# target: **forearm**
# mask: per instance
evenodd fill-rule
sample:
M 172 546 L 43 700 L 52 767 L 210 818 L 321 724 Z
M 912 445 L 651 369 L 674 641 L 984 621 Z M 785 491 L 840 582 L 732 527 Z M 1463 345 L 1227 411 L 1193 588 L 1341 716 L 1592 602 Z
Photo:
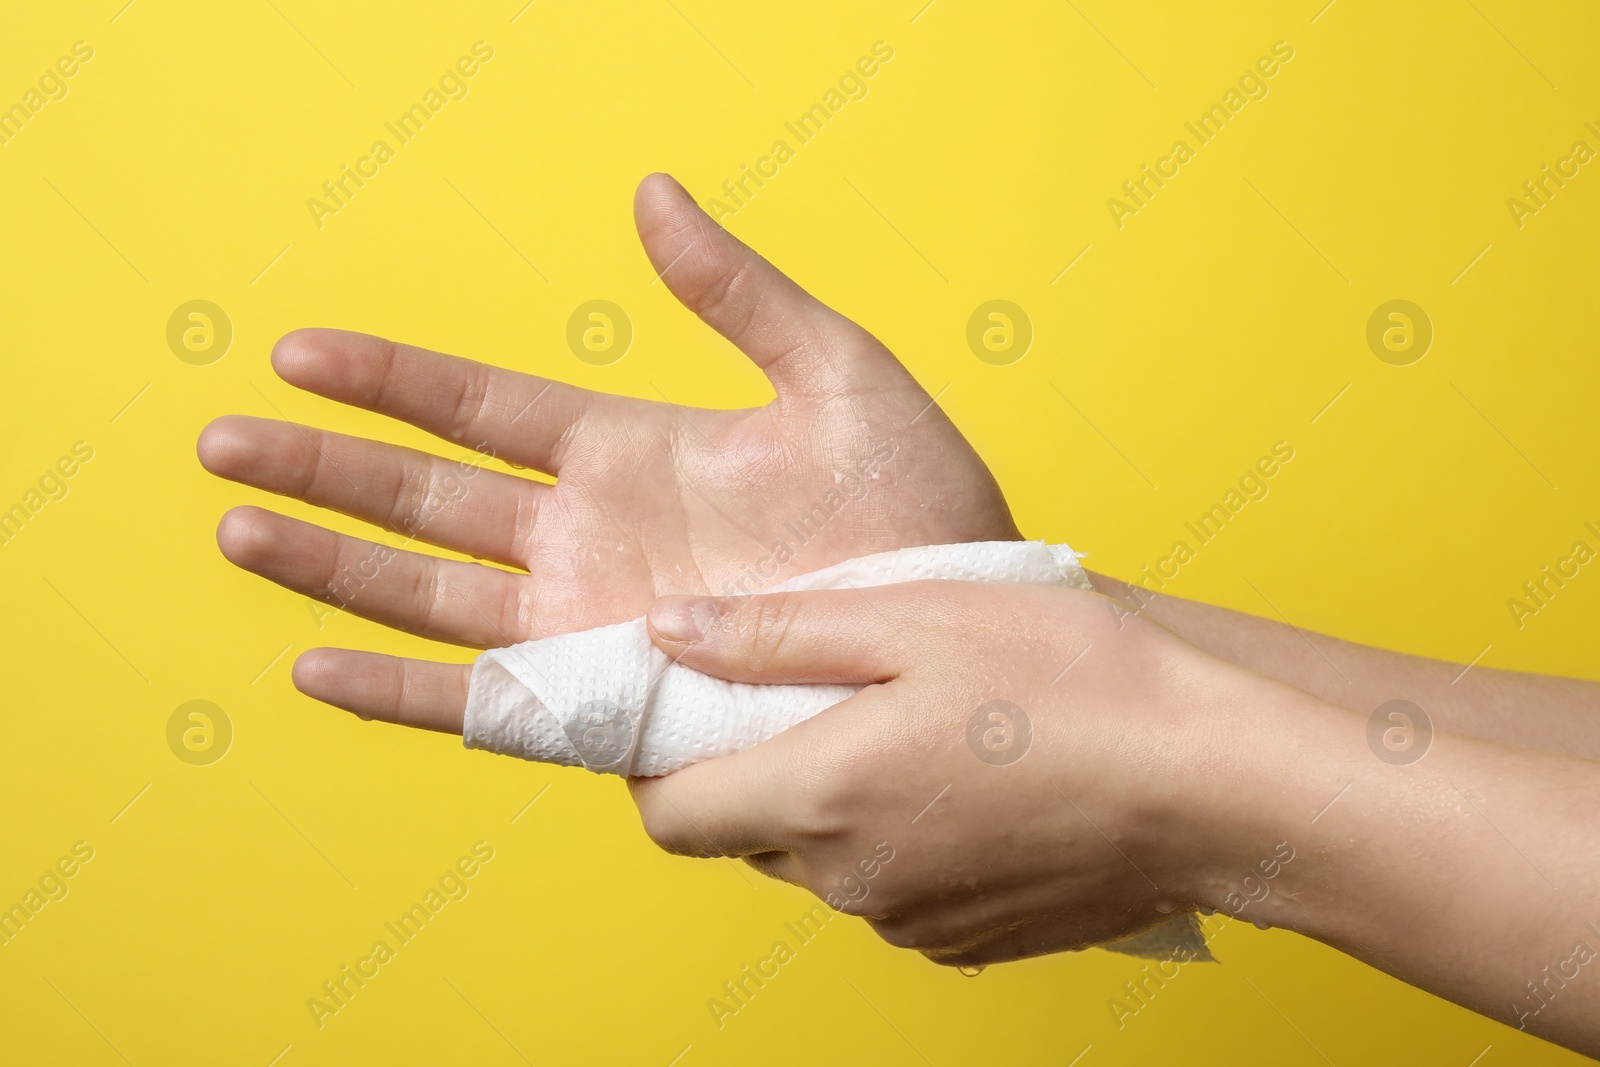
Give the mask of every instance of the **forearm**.
M 1367 750 L 1361 717 L 1308 700 L 1296 711 L 1293 698 L 1273 698 L 1294 729 L 1280 730 L 1238 769 L 1222 810 L 1231 812 L 1222 855 L 1251 856 L 1287 841 L 1296 857 L 1268 880 L 1258 871 L 1248 891 L 1212 892 L 1206 904 L 1314 937 L 1407 981 L 1484 1014 L 1596 1056 L 1600 1049 L 1600 860 L 1592 844 L 1600 800 L 1600 766 L 1573 757 L 1440 734 L 1423 761 L 1404 767 L 1384 763 Z M 1225 870 L 1210 882 L 1230 884 Z
M 1367 715 L 1391 699 L 1407 699 L 1422 708 L 1436 730 L 1600 760 L 1600 683 L 1499 670 L 1401 654 L 1298 629 L 1279 622 L 1191 600 L 1152 593 L 1117 579 L 1089 572 L 1096 589 L 1122 603 L 1126 610 L 1150 618 L 1215 656 L 1306 691 L 1327 702 Z

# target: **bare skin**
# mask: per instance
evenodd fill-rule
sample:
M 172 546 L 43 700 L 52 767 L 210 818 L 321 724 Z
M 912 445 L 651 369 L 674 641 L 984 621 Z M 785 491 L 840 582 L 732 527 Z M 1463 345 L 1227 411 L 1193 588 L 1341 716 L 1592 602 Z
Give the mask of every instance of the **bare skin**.
M 634 210 L 644 249 L 672 293 L 766 372 L 777 397 L 761 409 L 714 411 L 613 396 L 362 335 L 332 330 L 300 330 L 279 341 L 272 365 L 287 382 L 320 395 L 407 421 L 455 443 L 558 477 L 554 486 L 483 469 L 465 480 L 457 463 L 396 446 L 260 418 L 228 415 L 207 426 L 198 443 L 200 461 L 211 473 L 328 508 L 526 573 L 410 552 L 384 553 L 375 545 L 255 507 L 237 507 L 222 518 L 217 542 L 230 561 L 289 588 L 412 633 L 480 649 L 637 618 L 661 592 L 716 592 L 771 583 L 780 571 L 771 551 L 787 521 L 802 519 L 829 496 L 865 484 L 780 570 L 785 577 L 870 553 L 917 545 L 1020 538 L 995 481 L 964 439 L 900 363 L 868 332 L 824 306 L 705 216 L 676 182 L 659 174 L 640 184 Z M 468 667 L 320 648 L 299 656 L 293 681 L 307 695 L 367 717 L 460 733 Z
M 465 478 L 459 464 L 411 449 L 267 419 L 227 415 L 205 428 L 197 447 L 202 464 L 214 474 L 332 509 L 526 574 L 404 551 L 388 558 L 374 545 L 248 505 L 229 511 L 218 528 L 219 545 L 230 560 L 281 585 L 408 632 L 478 649 L 639 617 L 657 594 L 741 591 L 853 557 L 902 547 L 1021 537 L 991 474 L 930 397 L 874 337 L 821 304 L 706 217 L 672 179 L 656 174 L 640 185 L 634 210 L 644 249 L 672 293 L 767 372 L 777 395 L 765 408 L 713 412 L 613 396 L 351 332 L 314 329 L 290 333 L 274 348 L 273 366 L 291 385 L 417 425 L 442 439 L 559 477 L 554 485 L 485 470 Z M 1441 730 L 1600 758 L 1600 686 L 1476 667 L 1458 680 L 1462 667 L 1298 632 L 1280 623 L 1136 588 L 1093 573 L 1095 587 L 1221 657 L 1362 712 L 1400 695 L 1421 704 Z M 299 657 L 293 678 L 303 693 L 363 716 L 459 733 L 466 698 L 466 667 L 319 648 Z M 780 568 L 770 557 L 786 520 L 799 519 L 885 448 L 893 455 L 866 490 Z
M 1220 910 L 1315 937 L 1442 997 L 1589 1054 L 1600 1053 L 1600 859 L 1591 845 L 1600 796 L 1600 763 L 1443 733 L 1419 763 L 1393 766 L 1366 745 L 1364 717 L 1210 655 L 1146 618 L 1120 619 L 1099 594 L 1007 584 L 927 582 L 841 593 L 794 593 L 720 600 L 710 612 L 687 597 L 663 597 L 648 615 L 654 641 L 683 665 L 735 681 L 868 683 L 861 693 L 751 750 L 632 784 L 649 835 L 678 854 L 738 856 L 869 921 L 885 940 L 950 965 L 980 965 L 1081 947 L 1147 929 L 1175 905 Z M 1032 741 L 1016 761 L 998 765 L 978 757 L 967 730 L 973 711 L 997 699 L 1024 709 Z M 868 893 L 844 897 L 841 887 L 874 870 Z M 717 618 L 703 634 L 695 620 Z
M 408 632 L 480 650 L 642 616 L 659 595 L 740 592 L 856 556 L 915 545 L 1020 538 L 992 475 L 930 397 L 872 335 L 825 307 L 706 217 L 674 181 L 658 174 L 641 184 L 634 206 L 643 248 L 671 292 L 767 373 L 777 397 L 761 409 L 713 411 L 608 395 L 342 330 L 297 330 L 277 344 L 272 365 L 292 385 L 414 424 L 449 442 L 554 476 L 555 484 L 474 468 L 410 449 L 271 420 L 228 415 L 205 428 L 198 449 L 202 465 L 217 475 L 328 508 L 513 570 L 382 547 L 252 506 L 232 509 L 218 527 L 218 544 L 228 559 L 285 587 Z M 1336 806 L 1306 839 L 1327 862 L 1297 896 L 1310 910 L 1272 916 L 1429 989 L 1503 1019 L 1522 982 L 1572 954 L 1547 938 L 1590 936 L 1564 918 L 1541 926 L 1537 908 L 1491 918 L 1520 937 L 1503 951 L 1484 949 L 1480 925 L 1511 905 L 1499 886 L 1512 873 L 1461 799 L 1493 797 L 1506 816 L 1547 836 L 1517 842 L 1556 885 L 1595 885 L 1594 873 L 1539 850 L 1572 838 L 1592 796 L 1588 765 L 1556 754 L 1600 759 L 1600 687 L 1594 683 L 1472 668 L 1356 645 L 1224 609 L 1142 591 L 1094 574 L 1107 645 L 1156 631 L 1190 651 L 1171 654 L 1244 688 L 1283 721 L 1303 714 L 1305 723 L 1282 732 L 1284 767 L 1300 767 L 1305 790 L 1328 788 L 1312 812 L 1346 782 L 1368 805 Z M 297 659 L 293 680 L 302 693 L 365 717 L 459 734 L 469 668 L 344 649 L 314 649 Z M 1364 716 L 1395 696 L 1421 704 L 1440 733 L 1425 763 L 1466 792 L 1446 794 L 1430 775 L 1374 761 L 1363 740 Z M 1132 930 L 1160 913 L 1088 903 L 1116 879 L 1078 866 L 1075 908 L 1111 929 Z M 1527 1027 L 1592 1049 L 1592 1034 L 1566 1017 L 1584 1002 L 1573 981 Z M 773 558 L 783 527 L 842 489 L 846 502 L 786 561 Z M 1344 845 L 1332 831 L 1355 810 L 1382 826 L 1387 804 L 1407 805 L 1428 815 Z M 1205 904 L 1206 861 L 1161 855 L 1147 858 L 1187 894 L 1178 903 Z M 784 766 L 785 782 L 804 789 L 848 768 L 827 762 Z M 1279 793 L 1257 798 L 1266 808 L 1311 801 L 1273 774 Z M 692 768 L 662 783 L 635 783 L 641 796 L 713 773 Z M 1011 947 L 1065 946 L 1088 927 Z M 1451 906 L 1421 921 L 1427 892 Z M 756 866 L 791 877 L 773 856 L 752 856 Z M 1249 814 L 1196 807 L 1249 827 Z M 1287 830 L 1263 825 L 1251 830 L 1249 844 Z M 797 736 L 844 720 L 830 711 Z M 1554 804 L 1538 776 L 1567 790 Z M 1581 814 L 1546 821 L 1537 806 Z M 1060 880 L 1042 873 L 1036 903 Z M 1549 751 L 1515 751 L 1469 737 Z M 1145 808 L 1128 801 L 1136 829 Z
M 1095 589 L 1120 602 L 1119 618 L 1133 613 L 1154 620 L 1215 656 L 1304 690 L 1330 703 L 1366 714 L 1400 697 L 1419 706 L 1437 729 L 1499 742 L 1600 760 L 1600 685 L 1592 681 L 1462 665 L 1358 644 L 1224 608 L 1159 593 L 1090 572 Z

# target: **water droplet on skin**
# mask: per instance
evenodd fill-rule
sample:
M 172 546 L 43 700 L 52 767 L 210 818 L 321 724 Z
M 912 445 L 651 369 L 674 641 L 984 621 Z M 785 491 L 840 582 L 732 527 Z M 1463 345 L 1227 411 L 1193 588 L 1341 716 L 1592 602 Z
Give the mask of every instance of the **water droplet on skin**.
M 975 977 L 982 973 L 984 969 L 984 965 L 977 965 L 975 966 L 961 966 L 957 968 L 960 973 L 967 977 Z
M 1162 914 L 1166 914 L 1170 913 L 1175 909 L 1176 905 L 1169 901 L 1157 901 L 1154 906 L 1157 911 Z

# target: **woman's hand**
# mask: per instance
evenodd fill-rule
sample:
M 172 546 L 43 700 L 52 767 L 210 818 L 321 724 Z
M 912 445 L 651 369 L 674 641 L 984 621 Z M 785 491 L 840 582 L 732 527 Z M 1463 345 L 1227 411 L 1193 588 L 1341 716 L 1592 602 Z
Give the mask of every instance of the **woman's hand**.
M 1219 661 L 1094 593 L 1002 583 L 925 582 L 852 591 L 777 594 L 744 598 L 663 597 L 648 614 L 654 641 L 683 665 L 728 679 L 759 683 L 871 683 L 861 693 L 751 750 L 631 784 L 647 831 L 660 846 L 679 854 L 743 856 L 764 872 L 810 889 L 838 910 L 865 916 L 885 939 L 951 965 L 983 964 L 1084 946 L 1137 933 L 1179 907 L 1220 906 L 1228 875 L 1274 853 L 1268 830 L 1229 820 L 1258 797 L 1250 768 L 1274 757 L 1274 722 L 1308 714 L 1309 697 Z
M 331 330 L 296 331 L 277 343 L 272 364 L 285 381 L 324 396 L 401 419 L 455 443 L 555 476 L 555 485 L 460 465 L 419 451 L 276 421 L 232 415 L 210 424 L 199 439 L 199 459 L 212 473 L 335 510 L 466 554 L 524 569 L 522 573 L 389 548 L 249 506 L 228 512 L 217 533 L 228 559 L 293 590 L 408 632 L 481 649 L 636 618 L 662 593 L 752 591 L 777 579 L 871 553 L 927 544 L 1013 539 L 1019 536 L 992 476 L 928 394 L 874 337 L 822 304 L 709 219 L 675 181 L 658 174 L 640 184 L 634 210 L 644 249 L 669 290 L 767 373 L 777 398 L 757 410 L 712 411 L 602 394 L 365 335 Z M 295 685 L 313 697 L 369 717 L 460 732 L 469 668 L 328 648 L 302 654 L 294 668 Z
M 1216 658 L 1099 594 L 1022 585 L 932 582 L 854 590 L 722 599 L 662 598 L 648 614 L 654 641 L 685 665 L 740 682 L 870 682 L 858 695 L 750 750 L 631 784 L 648 833 L 666 849 L 687 854 L 745 856 L 756 868 L 815 891 L 838 910 L 865 916 L 886 939 L 948 964 L 975 965 L 1084 946 L 1142 931 L 1175 907 L 1197 906 L 1310 935 L 1439 996 L 1594 1055 L 1600 1052 L 1600 865 L 1592 846 L 1600 795 L 1600 765 L 1586 759 L 1437 732 L 1424 752 L 1396 761 L 1368 719 Z

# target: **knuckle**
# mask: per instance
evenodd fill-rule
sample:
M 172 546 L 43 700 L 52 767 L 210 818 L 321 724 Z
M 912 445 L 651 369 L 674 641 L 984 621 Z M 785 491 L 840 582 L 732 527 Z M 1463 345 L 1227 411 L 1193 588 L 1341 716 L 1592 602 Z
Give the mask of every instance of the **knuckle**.
M 784 594 L 769 594 L 750 598 L 725 610 L 719 603 L 714 631 L 718 633 L 737 650 L 745 654 L 756 666 L 780 653 L 799 612 L 798 605 L 791 596 Z
M 362 406 L 382 408 L 387 405 L 399 362 L 400 350 L 398 343 L 387 339 L 378 339 L 377 343 L 367 354 L 367 358 L 360 360 L 354 366 L 356 394 Z
M 566 465 L 569 456 L 582 455 L 578 448 L 578 443 L 581 439 L 586 417 L 594 403 L 594 398 L 586 398 L 581 401 L 575 414 L 567 424 L 561 428 L 550 446 L 547 461 L 550 469 L 558 469 Z
M 400 470 L 391 500 L 385 525 L 390 530 L 412 534 L 419 531 L 426 522 L 428 501 L 433 493 L 431 471 L 425 467 L 413 464 L 406 464 Z
M 317 590 L 320 595 L 327 597 L 343 606 L 351 605 L 366 582 L 381 561 L 375 557 L 359 556 L 355 551 L 353 542 L 336 538 L 326 558 L 326 567 Z
M 415 614 L 423 619 L 424 625 L 429 632 L 440 632 L 445 602 L 441 568 L 429 566 L 419 569 L 413 579 L 411 597 Z
M 508 584 L 503 594 L 498 613 L 498 622 L 491 623 L 497 638 L 510 644 L 538 631 L 535 619 L 537 604 L 534 587 L 520 580 L 514 580 Z
M 468 437 L 471 431 L 478 423 L 489 400 L 489 368 L 482 364 L 470 363 L 463 371 L 459 388 L 448 424 L 450 439 L 458 442 Z
M 797 604 L 788 596 L 780 596 L 775 598 L 763 598 L 758 601 L 752 641 L 752 652 L 760 659 L 773 658 L 780 654 L 798 614 Z
M 667 803 L 651 791 L 636 797 L 643 829 L 649 840 L 663 851 L 673 855 L 688 855 L 690 851 L 681 831 L 681 821 Z
M 541 497 L 536 491 L 523 488 L 516 493 L 514 510 L 510 521 L 511 539 L 514 550 L 519 552 L 524 551 L 534 543 L 534 537 L 539 521 Z
M 324 479 L 327 462 L 324 445 L 325 434 L 321 430 L 309 429 L 300 432 L 290 446 L 298 451 L 298 463 L 291 494 L 303 500 L 314 495 Z
M 724 266 L 708 279 L 701 296 L 702 302 L 701 313 L 710 316 L 736 314 L 739 321 L 728 323 L 729 331 L 737 336 L 748 329 L 756 313 L 756 300 L 745 298 L 750 266 L 749 260 L 741 258 L 737 262 Z
M 831 761 L 812 760 L 789 777 L 790 786 L 784 807 L 789 821 L 786 831 L 793 839 L 814 845 L 838 840 L 847 836 L 855 824 L 854 810 L 860 810 L 849 802 L 848 788 L 837 775 L 827 769 Z

